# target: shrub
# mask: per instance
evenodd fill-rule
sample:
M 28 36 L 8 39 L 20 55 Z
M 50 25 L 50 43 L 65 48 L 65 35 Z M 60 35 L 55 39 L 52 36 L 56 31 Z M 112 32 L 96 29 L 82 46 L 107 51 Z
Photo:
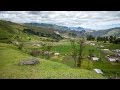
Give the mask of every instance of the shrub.
M 23 46 L 23 43 L 21 43 L 18 45 L 18 49 L 22 50 Z

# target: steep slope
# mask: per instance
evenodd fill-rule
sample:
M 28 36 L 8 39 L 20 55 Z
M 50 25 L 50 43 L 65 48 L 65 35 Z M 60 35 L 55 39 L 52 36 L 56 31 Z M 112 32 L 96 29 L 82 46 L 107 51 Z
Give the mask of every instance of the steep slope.
M 42 27 L 28 26 L 28 28 L 24 29 L 23 32 L 26 33 L 32 34 L 35 35 L 42 37 L 45 37 L 54 39 L 58 41 L 62 39 L 63 39 L 59 34 L 55 33 L 53 29 L 44 28 Z
M 52 30 L 45 28 L 37 27 L 24 25 L 16 23 L 12 23 L 14 22 L 0 20 L 0 42 L 9 42 L 14 39 L 19 38 L 19 40 L 26 41 L 24 40 L 28 40 L 27 38 L 29 37 L 35 39 L 37 39 L 38 41 L 39 37 L 45 37 L 57 40 L 61 40 L 62 38 L 62 37 L 54 32 L 54 30 L 50 29 Z

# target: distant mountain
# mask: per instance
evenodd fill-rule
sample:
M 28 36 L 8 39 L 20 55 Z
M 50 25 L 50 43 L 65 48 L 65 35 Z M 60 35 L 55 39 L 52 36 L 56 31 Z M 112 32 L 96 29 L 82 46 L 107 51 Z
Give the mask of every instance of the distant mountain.
M 63 26 L 61 26 L 54 24 L 41 23 L 23 23 L 26 25 L 35 26 L 39 27 L 43 27 L 52 29 L 57 30 L 70 30 L 70 28 Z
M 27 25 L 34 26 L 47 28 L 52 29 L 56 32 L 57 30 L 57 34 L 58 33 L 64 36 L 71 36 L 71 33 L 76 35 L 77 37 L 81 37 L 85 36 L 85 32 L 87 31 L 84 31 L 89 29 L 85 29 L 82 27 L 71 27 L 61 26 L 53 24 L 41 23 L 25 23 L 25 25 Z
M 85 30 L 84 28 L 80 27 L 69 27 L 70 30 L 80 31 Z
M 65 30 L 63 31 L 68 30 L 74 30 L 78 31 L 87 30 L 85 31 L 91 30 L 91 29 L 80 27 L 74 27 L 60 26 L 55 24 L 41 23 L 36 23 L 32 22 L 34 23 L 23 23 L 26 25 L 36 26 L 40 27 L 44 27 L 51 28 L 57 30 Z
M 120 27 L 113 28 L 102 30 L 100 30 L 96 31 L 98 30 L 93 30 L 88 28 L 78 27 L 73 27 L 61 26 L 54 24 L 40 23 L 25 23 L 25 25 L 35 26 L 40 27 L 48 28 L 53 30 L 63 36 L 71 36 L 71 33 L 76 35 L 78 37 L 84 37 L 88 35 L 92 35 L 96 37 L 100 36 L 104 37 L 105 36 L 110 36 L 110 35 L 119 37 L 120 35 Z
M 89 32 L 91 31 L 87 32 L 87 33 L 96 37 L 101 36 L 99 37 L 103 36 L 101 37 L 108 36 L 115 36 L 120 37 L 120 27 L 116 27 L 114 28 L 107 29 L 103 30 L 93 31 Z

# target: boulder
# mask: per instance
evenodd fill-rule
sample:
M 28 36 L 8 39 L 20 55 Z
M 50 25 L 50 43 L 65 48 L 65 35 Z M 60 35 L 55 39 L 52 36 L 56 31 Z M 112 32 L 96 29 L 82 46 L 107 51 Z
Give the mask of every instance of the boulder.
M 22 65 L 34 65 L 40 63 L 39 60 L 35 59 L 31 59 L 29 60 L 25 60 L 20 62 L 19 64 Z

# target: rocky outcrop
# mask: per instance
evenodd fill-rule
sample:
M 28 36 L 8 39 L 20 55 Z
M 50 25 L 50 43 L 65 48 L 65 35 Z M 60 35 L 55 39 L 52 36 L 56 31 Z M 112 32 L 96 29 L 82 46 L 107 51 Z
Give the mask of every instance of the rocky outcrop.
M 40 63 L 39 60 L 35 59 L 31 59 L 29 60 L 25 60 L 20 62 L 19 65 L 34 65 Z

